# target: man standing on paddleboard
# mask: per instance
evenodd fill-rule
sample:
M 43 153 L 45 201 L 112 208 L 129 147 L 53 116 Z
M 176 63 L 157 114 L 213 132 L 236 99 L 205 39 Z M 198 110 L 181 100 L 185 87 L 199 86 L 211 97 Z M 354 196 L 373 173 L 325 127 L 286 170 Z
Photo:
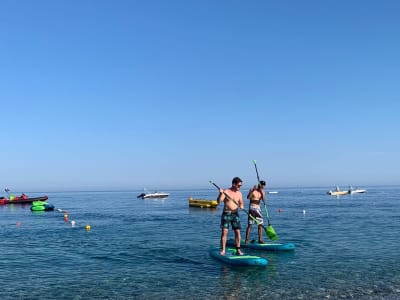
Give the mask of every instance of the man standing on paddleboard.
M 221 248 L 220 255 L 225 255 L 227 237 L 228 235 L 229 225 L 230 223 L 232 228 L 234 231 L 235 235 L 236 255 L 243 255 L 240 249 L 240 238 L 241 240 L 240 232 L 241 228 L 239 216 L 238 212 L 239 208 L 244 209 L 244 204 L 242 194 L 240 191 L 242 184 L 242 180 L 238 177 L 234 177 L 232 180 L 232 187 L 224 190 L 222 189 L 219 190 L 219 195 L 217 200 L 219 204 L 224 202 L 224 206 L 223 211 L 221 217 L 221 229 L 222 229 L 220 242 Z
M 263 244 L 264 242 L 262 238 L 263 232 L 263 216 L 261 212 L 260 205 L 261 200 L 265 202 L 265 193 L 264 188 L 266 184 L 262 179 L 257 186 L 256 184 L 248 193 L 247 197 L 250 201 L 249 208 L 249 213 L 255 218 L 248 217 L 248 225 L 246 231 L 245 243 L 248 244 L 249 240 L 249 236 L 251 231 L 252 224 L 256 223 L 258 225 L 258 243 Z M 254 219 L 258 220 L 255 223 Z

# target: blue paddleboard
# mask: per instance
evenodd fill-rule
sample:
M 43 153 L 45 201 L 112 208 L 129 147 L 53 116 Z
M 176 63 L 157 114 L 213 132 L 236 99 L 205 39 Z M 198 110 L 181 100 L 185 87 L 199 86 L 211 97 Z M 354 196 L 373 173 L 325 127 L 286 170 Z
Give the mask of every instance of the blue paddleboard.
M 241 240 L 241 247 L 244 248 L 267 251 L 294 251 L 295 249 L 295 244 L 293 243 L 283 243 L 285 244 L 277 243 L 269 243 L 259 244 L 258 241 L 252 241 L 247 244 L 245 244 L 244 240 Z M 231 239 L 227 241 L 227 246 L 232 247 L 236 246 L 235 245 L 235 240 Z
M 264 258 L 258 256 L 250 255 L 241 255 L 243 256 L 236 255 L 236 249 L 234 248 L 226 248 L 226 252 L 224 256 L 220 254 L 220 248 L 218 247 L 214 247 L 216 248 L 211 248 L 209 251 L 210 256 L 222 262 L 230 265 L 239 266 L 266 266 L 268 261 Z

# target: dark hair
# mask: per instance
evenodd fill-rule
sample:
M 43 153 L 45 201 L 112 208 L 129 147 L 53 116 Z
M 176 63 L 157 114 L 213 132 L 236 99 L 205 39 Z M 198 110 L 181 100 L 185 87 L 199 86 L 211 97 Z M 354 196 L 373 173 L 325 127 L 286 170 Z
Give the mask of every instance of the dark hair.
M 242 182 L 242 180 L 238 177 L 234 177 L 232 180 L 232 185 L 237 184 Z
M 266 182 L 262 180 L 259 182 L 259 185 L 264 186 L 266 185 Z

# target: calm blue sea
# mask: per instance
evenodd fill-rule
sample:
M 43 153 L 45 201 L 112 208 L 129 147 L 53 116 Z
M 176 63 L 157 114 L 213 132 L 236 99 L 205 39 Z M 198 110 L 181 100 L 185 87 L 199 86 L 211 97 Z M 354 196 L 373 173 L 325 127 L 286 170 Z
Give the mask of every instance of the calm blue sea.
M 220 210 L 188 208 L 188 197 L 215 199 L 217 195 L 215 189 L 203 190 L 171 190 L 169 199 L 142 200 L 135 197 L 143 191 L 121 192 L 78 192 L 26 193 L 31 197 L 45 194 L 49 196 L 49 203 L 68 212 L 69 221 L 64 221 L 64 214 L 57 212 L 31 213 L 30 206 L 12 205 L 0 206 L 1 259 L 0 264 L 0 299 L 290 299 L 400 299 L 400 187 L 367 187 L 367 193 L 337 198 L 325 194 L 328 188 L 280 189 L 278 194 L 268 195 L 271 222 L 279 236 L 279 242 L 294 242 L 297 247 L 295 253 L 275 253 L 247 251 L 268 258 L 269 265 L 265 268 L 236 268 L 226 266 L 208 256 L 208 247 L 219 244 L 220 230 Z M 241 212 L 243 235 L 247 216 Z M 252 238 L 256 238 L 256 229 L 253 227 Z M 90 231 L 85 230 L 86 225 L 92 226 Z M 71 220 L 75 220 L 75 227 L 71 227 Z

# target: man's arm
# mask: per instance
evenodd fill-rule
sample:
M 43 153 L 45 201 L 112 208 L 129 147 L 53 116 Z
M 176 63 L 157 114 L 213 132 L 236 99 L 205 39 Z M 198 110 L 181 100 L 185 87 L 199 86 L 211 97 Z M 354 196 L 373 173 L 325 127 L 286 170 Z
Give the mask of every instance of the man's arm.
M 221 188 L 219 191 L 218 199 L 217 197 L 218 204 L 219 204 L 224 201 L 225 197 L 223 188 L 222 190 Z
M 245 198 L 250 199 L 252 193 L 257 187 L 255 184 L 249 191 L 247 197 Z
M 249 199 L 250 199 L 250 197 L 253 191 L 253 189 L 250 189 L 248 193 L 246 198 Z
M 264 190 L 261 190 L 261 198 L 264 202 L 265 203 L 266 198 L 266 194 Z

